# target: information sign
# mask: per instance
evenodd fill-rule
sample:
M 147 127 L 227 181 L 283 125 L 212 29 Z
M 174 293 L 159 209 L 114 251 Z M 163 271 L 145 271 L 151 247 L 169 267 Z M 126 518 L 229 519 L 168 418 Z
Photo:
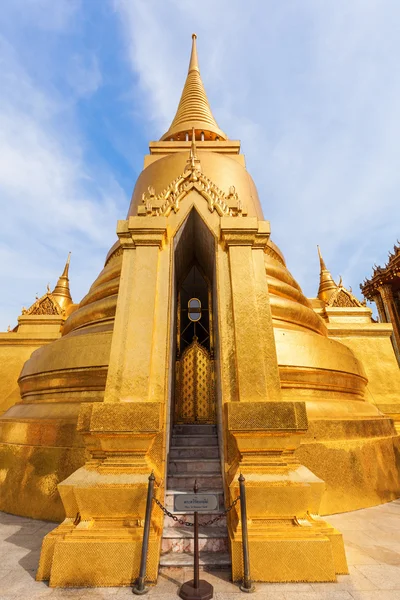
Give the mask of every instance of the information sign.
M 194 513 L 195 511 L 200 512 L 207 512 L 216 510 L 218 507 L 218 497 L 214 494 L 176 494 L 174 497 L 174 510 L 177 512 Z

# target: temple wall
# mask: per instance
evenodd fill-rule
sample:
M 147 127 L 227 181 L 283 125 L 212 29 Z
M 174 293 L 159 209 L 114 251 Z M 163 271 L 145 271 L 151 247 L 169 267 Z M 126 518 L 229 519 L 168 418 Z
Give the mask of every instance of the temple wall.
M 22 334 L 18 332 L 12 332 L 8 333 L 0 333 L 0 415 L 20 400 L 20 395 L 17 381 L 24 364 L 35 350 L 59 337 L 58 333 L 47 338 L 39 338 L 35 335 Z
M 400 432 L 400 372 L 393 349 L 391 338 L 392 328 L 390 324 L 382 323 L 369 323 L 371 324 L 359 325 L 353 324 L 349 325 L 329 324 L 328 328 L 330 337 L 339 341 L 349 347 L 363 364 L 368 380 L 366 391 L 366 401 L 376 405 L 382 413 L 389 416 L 393 419 L 397 431 Z

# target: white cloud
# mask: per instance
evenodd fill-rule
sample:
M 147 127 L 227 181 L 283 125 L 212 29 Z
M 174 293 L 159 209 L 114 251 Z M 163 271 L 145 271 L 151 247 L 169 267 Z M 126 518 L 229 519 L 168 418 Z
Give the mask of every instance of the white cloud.
M 51 32 L 64 32 L 71 26 L 77 11 L 81 4 L 81 0 L 12 0 L 4 11 L 2 16 L 9 14 L 12 18 L 32 24 L 43 30 Z
M 5 304 L 1 312 L 0 329 L 4 330 L 8 324 L 15 324 L 22 304 L 29 306 L 34 300 L 35 293 L 43 294 L 48 280 L 53 287 L 62 270 L 68 250 L 74 251 L 71 266 L 71 284 L 74 300 L 80 300 L 101 268 L 107 250 L 115 240 L 115 221 L 124 214 L 127 200 L 122 190 L 106 167 L 96 168 L 85 163 L 84 150 L 74 118 L 73 103 L 66 102 L 51 90 L 39 87 L 23 69 L 12 46 L 0 38 L 0 54 L 2 58 L 0 73 L 0 87 L 3 91 L 0 100 L 0 194 L 1 208 L 0 231 L 0 275 L 1 287 L 12 288 L 12 293 L 1 299 Z M 72 276 L 78 260 L 80 264 L 77 277 Z

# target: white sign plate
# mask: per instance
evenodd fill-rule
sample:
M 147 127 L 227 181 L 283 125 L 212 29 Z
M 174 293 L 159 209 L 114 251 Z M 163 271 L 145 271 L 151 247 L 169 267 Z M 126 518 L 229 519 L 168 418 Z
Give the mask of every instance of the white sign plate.
M 218 497 L 213 494 L 176 494 L 174 497 L 174 511 L 190 513 L 205 511 L 209 512 L 218 509 Z

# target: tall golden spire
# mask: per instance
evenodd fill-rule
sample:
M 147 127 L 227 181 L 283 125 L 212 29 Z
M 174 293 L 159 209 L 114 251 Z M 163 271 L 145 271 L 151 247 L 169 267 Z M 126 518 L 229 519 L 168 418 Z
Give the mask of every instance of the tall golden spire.
M 197 34 L 192 34 L 192 48 L 187 78 L 183 90 L 176 114 L 172 123 L 168 131 L 162 136 L 161 140 L 179 139 L 184 140 L 187 134 L 189 135 L 194 127 L 197 140 L 201 138 L 203 133 L 206 140 L 214 140 L 217 138 L 224 140 L 228 139 L 226 134 L 220 130 L 212 114 L 211 110 L 200 74 L 198 62 L 196 42 Z
M 58 280 L 57 284 L 52 293 L 53 297 L 57 300 L 58 304 L 64 309 L 72 303 L 72 298 L 70 293 L 69 284 L 69 280 L 68 275 L 70 262 L 71 252 L 69 252 L 67 260 L 62 274 Z
M 334 281 L 332 276 L 330 272 L 327 268 L 321 254 L 320 248 L 321 247 L 317 246 L 320 263 L 320 283 L 317 296 L 321 301 L 328 302 L 330 298 L 338 286 Z

